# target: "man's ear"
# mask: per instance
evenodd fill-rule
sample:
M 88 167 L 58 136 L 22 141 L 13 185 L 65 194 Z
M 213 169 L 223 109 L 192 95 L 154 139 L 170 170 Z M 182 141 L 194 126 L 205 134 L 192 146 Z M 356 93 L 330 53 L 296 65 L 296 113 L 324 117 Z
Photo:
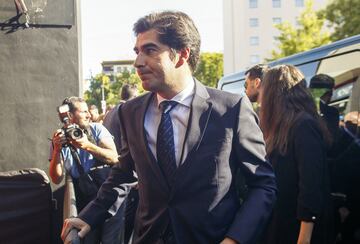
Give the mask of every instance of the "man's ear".
M 179 58 L 176 64 L 176 68 L 180 67 L 181 66 L 186 63 L 187 63 L 188 60 L 190 56 L 190 49 L 191 48 L 187 47 L 182 49 L 178 52 L 179 54 Z
M 255 78 L 254 83 L 255 83 L 255 87 L 258 88 L 260 88 L 261 83 L 261 79 L 259 78 Z

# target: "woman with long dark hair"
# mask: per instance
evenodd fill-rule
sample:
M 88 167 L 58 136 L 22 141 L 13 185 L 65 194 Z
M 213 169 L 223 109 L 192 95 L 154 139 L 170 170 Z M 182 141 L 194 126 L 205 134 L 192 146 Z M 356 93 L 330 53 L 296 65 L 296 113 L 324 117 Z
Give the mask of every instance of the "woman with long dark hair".
M 277 179 L 278 189 L 278 198 L 267 230 L 265 234 L 265 242 L 277 244 L 310 243 L 331 243 L 329 236 L 329 224 L 331 213 L 330 188 L 328 170 L 326 163 L 326 148 L 330 141 L 329 134 L 321 118 L 318 114 L 312 97 L 306 86 L 304 76 L 296 67 L 289 65 L 281 65 L 269 69 L 263 80 L 261 91 L 260 123 L 264 133 L 268 157 L 274 168 Z

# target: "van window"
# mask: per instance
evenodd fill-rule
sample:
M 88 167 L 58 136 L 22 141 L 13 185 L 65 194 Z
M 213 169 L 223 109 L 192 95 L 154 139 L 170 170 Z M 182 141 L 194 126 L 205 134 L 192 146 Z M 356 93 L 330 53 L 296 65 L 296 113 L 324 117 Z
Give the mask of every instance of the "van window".
M 307 82 L 307 85 L 309 85 L 310 80 L 316 73 L 318 67 L 319 61 L 315 61 L 313 62 L 297 66 L 302 72 L 304 75 Z
M 360 87 L 359 88 L 360 66 L 360 53 L 359 49 L 337 56 L 326 59 L 321 60 L 317 72 L 318 74 L 323 73 L 329 75 L 335 79 L 335 84 L 331 98 L 330 105 L 334 106 L 338 108 L 341 116 L 345 116 L 347 112 L 348 113 L 355 110 L 359 111 L 360 100 L 359 95 L 359 91 L 357 91 Z M 339 53 L 340 50 L 336 51 Z
M 245 85 L 245 80 L 241 80 L 233 82 L 224 84 L 221 89 L 225 91 L 226 91 L 237 94 L 244 95 L 245 95 L 245 90 L 244 83 Z

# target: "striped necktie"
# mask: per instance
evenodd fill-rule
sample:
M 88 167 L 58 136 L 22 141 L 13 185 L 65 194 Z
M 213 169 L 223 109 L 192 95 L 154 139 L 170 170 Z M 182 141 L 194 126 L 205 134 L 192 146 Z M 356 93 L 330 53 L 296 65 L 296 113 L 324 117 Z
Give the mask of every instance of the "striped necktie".
M 162 112 L 161 120 L 158 128 L 156 149 L 157 157 L 158 162 L 163 173 L 170 187 L 172 185 L 173 177 L 176 170 L 176 160 L 175 153 L 174 138 L 172 122 L 170 115 L 170 111 L 178 104 L 176 101 L 164 101 L 160 103 L 160 108 Z

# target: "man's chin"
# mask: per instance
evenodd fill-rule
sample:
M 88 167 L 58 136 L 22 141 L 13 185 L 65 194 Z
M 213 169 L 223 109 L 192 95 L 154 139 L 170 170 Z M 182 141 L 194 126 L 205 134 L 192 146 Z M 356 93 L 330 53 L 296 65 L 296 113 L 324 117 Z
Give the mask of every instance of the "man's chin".
M 82 129 L 88 129 L 90 126 L 90 122 L 85 123 L 79 124 L 79 127 Z
M 142 86 L 144 90 L 148 91 L 152 91 L 152 89 L 149 81 L 147 80 L 142 80 Z

